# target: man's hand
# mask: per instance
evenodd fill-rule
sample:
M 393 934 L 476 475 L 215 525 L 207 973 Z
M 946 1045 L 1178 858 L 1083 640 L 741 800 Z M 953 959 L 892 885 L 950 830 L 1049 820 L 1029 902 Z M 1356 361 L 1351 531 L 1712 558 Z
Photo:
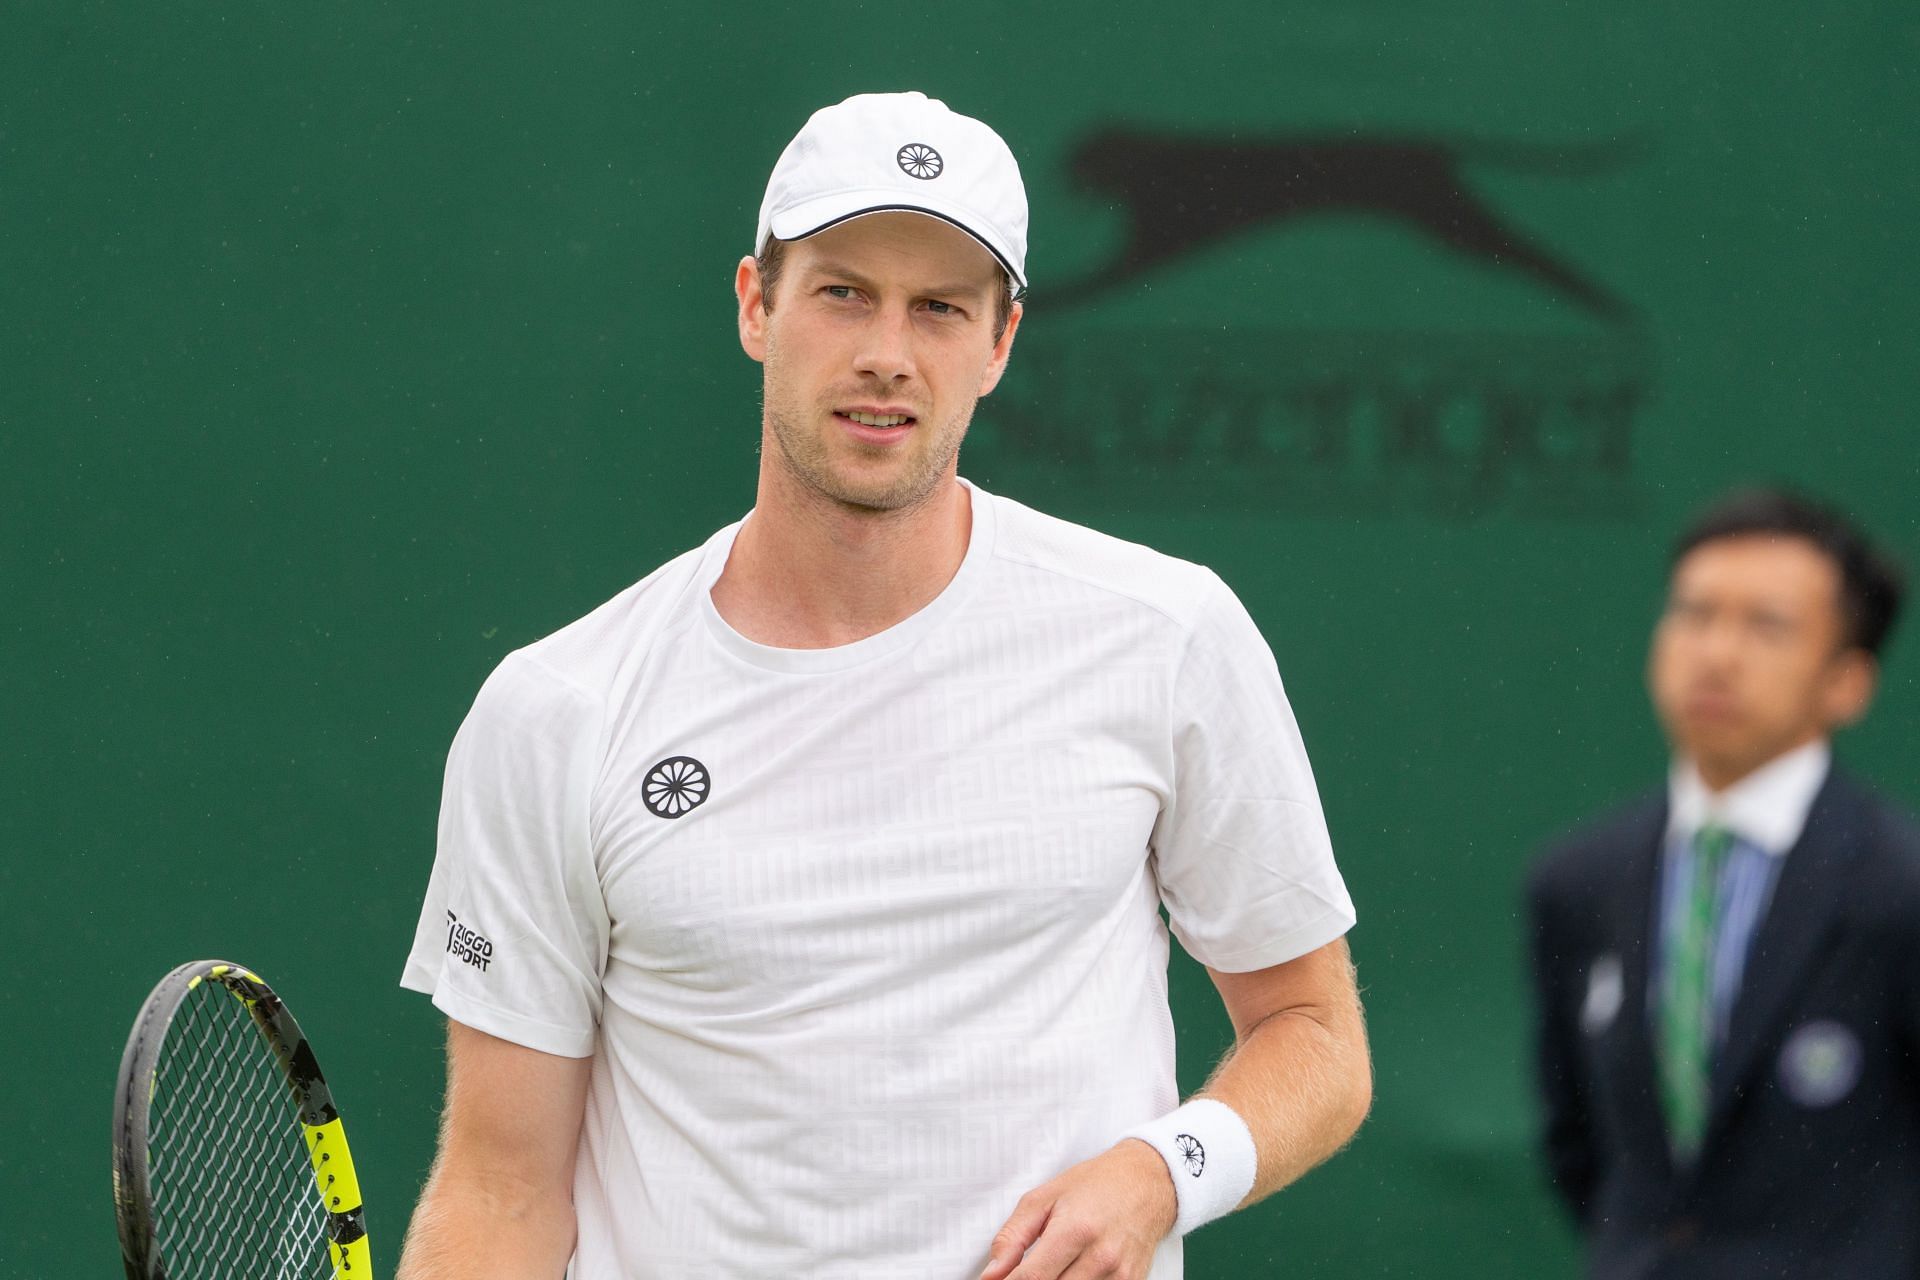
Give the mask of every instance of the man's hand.
M 1097 1277 L 1142 1280 L 1148 1273 L 1156 1249 L 1175 1223 L 1178 1206 L 1172 1177 L 1159 1153 L 1142 1141 L 1128 1138 L 1095 1158 L 1083 1162 L 1023 1196 L 1009 1219 L 992 1239 L 990 1261 L 979 1280 L 1093 1280 Z
M 1235 1047 L 1201 1093 L 1232 1108 L 1248 1126 L 1259 1160 L 1253 1188 L 1242 1204 L 1253 1203 L 1290 1183 L 1336 1151 L 1351 1137 L 1366 1115 L 1372 1096 L 1371 1067 L 1353 967 L 1343 938 L 1270 968 L 1241 973 L 1210 971 L 1237 1032 Z M 1157 1247 L 1176 1222 L 1178 1203 L 1172 1177 L 1158 1152 L 1143 1141 L 1128 1139 L 1026 1194 L 994 1239 L 982 1280 L 1092 1280 L 1095 1276 L 1142 1280 Z

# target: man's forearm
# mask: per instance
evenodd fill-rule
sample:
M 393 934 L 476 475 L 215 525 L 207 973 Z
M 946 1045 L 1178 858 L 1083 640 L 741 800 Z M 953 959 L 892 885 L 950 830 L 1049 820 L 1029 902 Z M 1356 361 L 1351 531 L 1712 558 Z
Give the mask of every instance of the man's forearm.
M 1251 1204 L 1294 1181 L 1338 1151 L 1356 1133 L 1372 1102 L 1372 1076 L 1363 1018 L 1357 1001 L 1332 1008 L 1285 1009 L 1270 1015 L 1246 1033 L 1200 1093 L 1230 1106 L 1247 1125 L 1256 1145 L 1257 1170 L 1253 1188 L 1242 1204 Z
M 562 1280 L 574 1246 L 576 1226 L 572 1204 L 564 1194 L 540 1196 L 521 1188 L 480 1185 L 475 1179 L 447 1177 L 444 1170 L 436 1170 L 419 1200 L 407 1236 L 396 1280 L 465 1280 L 482 1275 L 514 1280 Z

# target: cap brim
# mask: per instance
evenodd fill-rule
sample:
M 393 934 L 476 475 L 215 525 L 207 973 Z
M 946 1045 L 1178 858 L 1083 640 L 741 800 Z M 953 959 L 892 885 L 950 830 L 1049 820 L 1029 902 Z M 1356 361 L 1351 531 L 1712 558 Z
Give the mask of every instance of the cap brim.
M 970 224 L 967 211 L 935 202 L 917 203 L 900 201 L 896 190 L 843 192 L 809 201 L 784 210 L 770 219 L 768 229 L 771 236 L 784 241 L 801 240 L 853 219 L 884 212 L 912 212 L 936 218 L 960 229 L 988 250 L 1013 282 L 1016 292 L 1023 291 L 1028 285 L 1022 273 L 1013 266 L 1009 252 Z

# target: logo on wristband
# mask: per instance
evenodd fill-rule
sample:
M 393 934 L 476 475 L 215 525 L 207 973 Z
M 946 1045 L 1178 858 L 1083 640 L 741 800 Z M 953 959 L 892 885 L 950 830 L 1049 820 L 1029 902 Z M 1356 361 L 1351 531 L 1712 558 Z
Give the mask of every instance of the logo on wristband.
M 1189 1174 L 1194 1177 L 1200 1177 L 1205 1166 L 1205 1148 L 1193 1135 L 1182 1133 L 1175 1136 L 1175 1145 Z

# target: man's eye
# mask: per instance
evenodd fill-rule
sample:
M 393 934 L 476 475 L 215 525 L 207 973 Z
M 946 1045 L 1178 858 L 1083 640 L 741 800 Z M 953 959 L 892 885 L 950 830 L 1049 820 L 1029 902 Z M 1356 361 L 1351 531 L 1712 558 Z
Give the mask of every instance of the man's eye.
M 1668 616 L 1676 621 L 1691 625 L 1703 625 L 1707 620 L 1711 611 L 1708 608 L 1696 602 L 1677 600 L 1670 600 L 1667 609 Z
M 957 311 L 952 304 L 936 300 L 929 300 L 928 309 L 937 314 L 952 314 Z
M 851 287 L 847 286 L 828 286 L 826 291 L 833 297 L 843 299 L 852 297 L 853 291 Z

